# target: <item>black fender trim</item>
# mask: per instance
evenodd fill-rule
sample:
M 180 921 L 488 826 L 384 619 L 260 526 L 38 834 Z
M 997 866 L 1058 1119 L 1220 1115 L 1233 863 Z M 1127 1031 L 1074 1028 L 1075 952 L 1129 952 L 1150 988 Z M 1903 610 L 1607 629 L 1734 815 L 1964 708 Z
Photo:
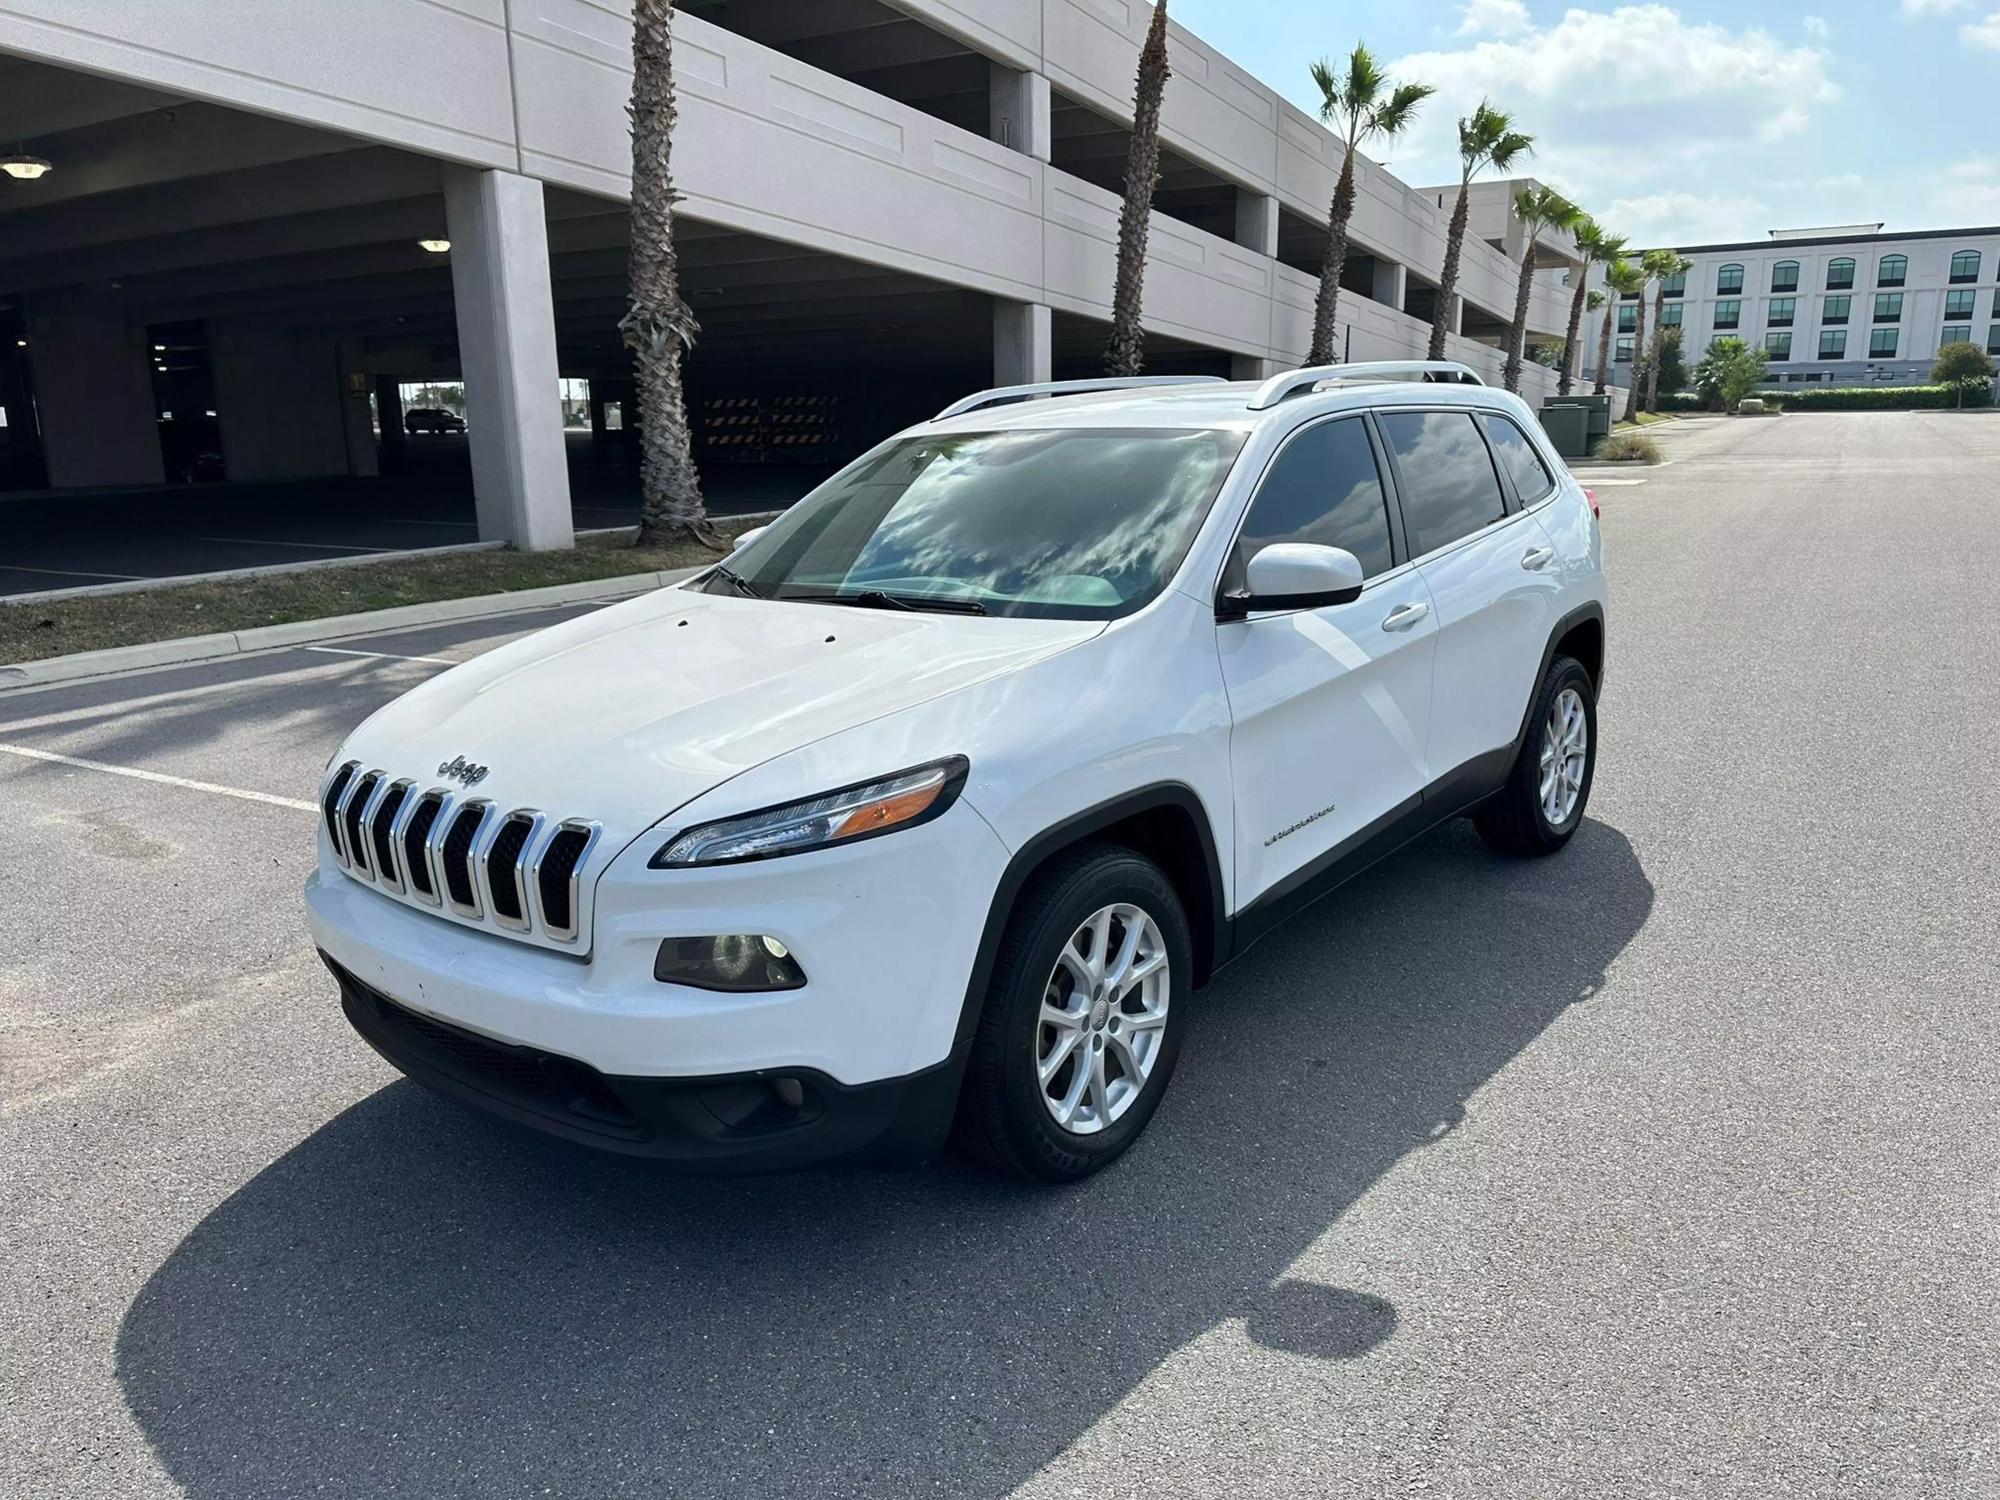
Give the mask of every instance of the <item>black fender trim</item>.
M 1073 814 L 1027 841 L 1012 855 L 997 884 L 975 958 L 955 1036 L 955 1053 L 972 1037 L 980 1019 L 1001 940 L 1018 895 L 1034 870 L 1057 852 L 1135 816 L 1169 807 L 1186 814 L 1196 832 L 1208 885 L 1213 967 L 1218 967 L 1228 954 L 1228 919 L 1220 859 L 1206 806 L 1192 788 L 1177 781 L 1150 785 Z

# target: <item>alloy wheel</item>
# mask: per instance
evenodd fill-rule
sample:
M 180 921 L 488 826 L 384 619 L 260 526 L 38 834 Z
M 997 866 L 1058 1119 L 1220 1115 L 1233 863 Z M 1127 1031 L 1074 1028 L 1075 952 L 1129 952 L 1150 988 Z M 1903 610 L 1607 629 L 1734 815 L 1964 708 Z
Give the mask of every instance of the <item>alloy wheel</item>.
M 1058 1127 L 1077 1135 L 1097 1134 L 1119 1120 L 1141 1095 L 1160 1055 L 1166 1026 L 1171 980 L 1165 939 L 1153 918 L 1137 905 L 1118 903 L 1100 908 L 1077 927 L 1065 943 L 1047 981 L 1035 1034 L 1037 1078 L 1043 1103 Z

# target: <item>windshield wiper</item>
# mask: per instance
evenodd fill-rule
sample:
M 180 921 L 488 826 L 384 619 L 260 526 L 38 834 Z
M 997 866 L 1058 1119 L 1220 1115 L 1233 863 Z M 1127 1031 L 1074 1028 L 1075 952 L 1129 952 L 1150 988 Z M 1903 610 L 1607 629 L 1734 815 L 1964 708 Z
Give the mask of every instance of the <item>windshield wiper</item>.
M 859 607 L 918 612 L 934 612 L 984 616 L 990 612 L 977 600 L 966 598 L 948 598 L 894 594 L 880 590 L 863 590 L 851 593 L 834 592 L 782 595 L 785 601 L 835 604 Z
M 718 563 L 712 568 L 712 576 L 718 577 L 741 594 L 748 597 L 761 599 L 765 597 L 757 588 L 725 565 Z

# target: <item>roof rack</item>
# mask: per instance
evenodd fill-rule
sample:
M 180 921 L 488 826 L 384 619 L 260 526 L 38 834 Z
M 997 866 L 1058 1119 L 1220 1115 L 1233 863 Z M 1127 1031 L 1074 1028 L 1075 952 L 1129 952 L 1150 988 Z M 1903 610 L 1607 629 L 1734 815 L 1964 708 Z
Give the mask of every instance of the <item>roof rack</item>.
M 1404 375 L 1422 375 L 1426 381 L 1480 385 L 1485 383 L 1475 371 L 1461 363 L 1446 361 L 1379 361 L 1308 367 L 1283 373 L 1263 383 L 1248 404 L 1250 410 L 1266 410 L 1293 396 L 1326 382 L 1341 380 L 1365 381 Z
M 988 407 L 1037 396 L 1052 396 L 1127 389 L 1225 383 L 1220 376 L 1130 376 L 1045 382 L 988 389 L 966 397 L 948 406 L 931 420 L 938 421 Z

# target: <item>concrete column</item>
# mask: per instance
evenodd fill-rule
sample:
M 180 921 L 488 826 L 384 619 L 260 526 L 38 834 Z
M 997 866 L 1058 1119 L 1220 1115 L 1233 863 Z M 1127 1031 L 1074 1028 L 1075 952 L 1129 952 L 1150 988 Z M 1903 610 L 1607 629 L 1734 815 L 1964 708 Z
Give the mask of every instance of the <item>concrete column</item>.
M 406 446 L 406 437 L 399 379 L 392 375 L 377 375 L 375 379 L 376 413 L 380 426 L 380 466 L 395 471 L 401 468 Z
M 364 477 L 375 477 L 380 473 L 379 450 L 371 422 L 370 393 L 374 381 L 367 371 L 363 341 L 349 338 L 340 342 L 342 408 L 349 474 Z
M 1266 381 L 1285 367 L 1278 360 L 1253 355 L 1231 354 L 1231 379 L 1241 381 Z
M 1021 303 L 996 299 L 994 306 L 994 381 L 1000 386 L 1049 382 L 1052 378 L 1053 350 L 1051 309 L 1047 305 Z
M 1264 255 L 1275 257 L 1278 243 L 1279 205 L 1275 197 L 1239 187 L 1236 191 L 1234 240 L 1238 245 Z
M 1052 103 L 1049 79 L 1039 73 L 1017 70 L 996 62 L 990 64 L 989 100 L 990 137 L 996 142 L 1046 163 L 1052 156 Z
M 152 383 L 151 359 L 142 329 L 129 328 L 123 308 L 112 298 L 77 289 L 37 296 L 28 307 L 27 334 L 49 487 L 161 484 L 165 478 Z
M 568 548 L 574 538 L 560 400 L 550 266 L 541 182 L 499 170 L 450 169 L 445 176 L 446 208 L 478 527 L 481 539 L 503 539 L 529 551 Z
M 242 482 L 347 475 L 350 471 L 342 377 L 337 347 L 331 339 L 301 339 L 284 330 L 248 326 L 212 327 L 211 363 L 228 477 Z
M 1400 311 L 1403 307 L 1406 288 L 1407 268 L 1401 264 L 1377 257 L 1374 263 L 1371 299 Z
M 1447 319 L 1447 331 L 1455 336 L 1462 335 L 1464 311 L 1464 298 L 1455 293 L 1451 296 Z

